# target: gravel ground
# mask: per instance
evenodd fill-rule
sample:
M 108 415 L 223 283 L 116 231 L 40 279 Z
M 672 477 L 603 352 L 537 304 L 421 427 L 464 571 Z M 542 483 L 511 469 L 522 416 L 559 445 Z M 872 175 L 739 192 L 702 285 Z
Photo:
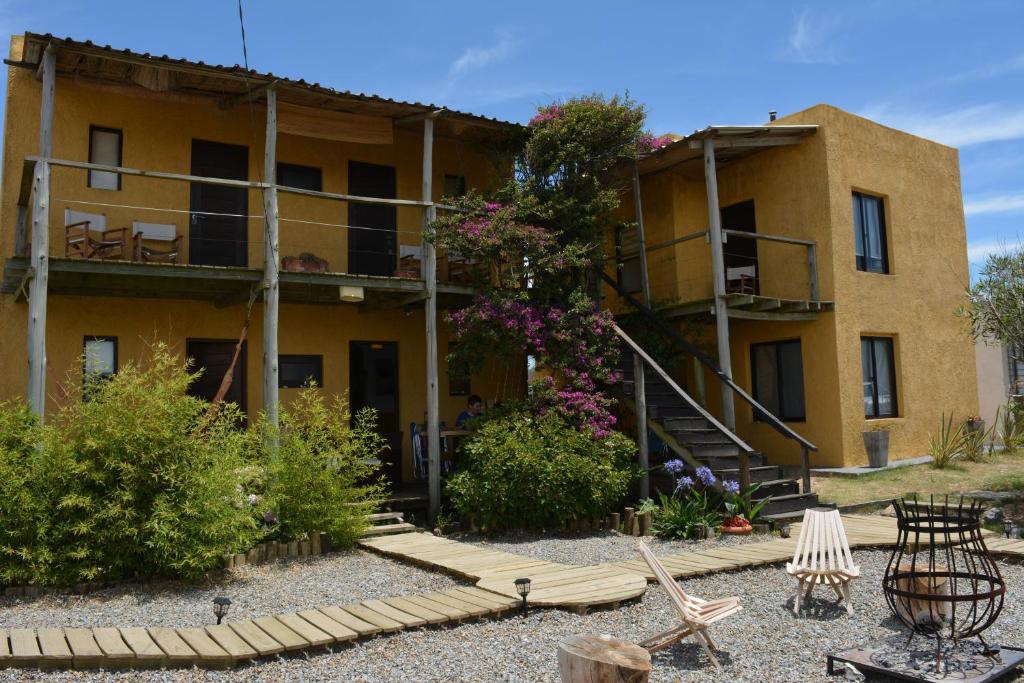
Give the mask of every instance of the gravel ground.
M 669 601 L 655 584 L 643 597 L 616 610 L 601 609 L 582 616 L 559 610 L 542 610 L 499 620 L 485 620 L 460 626 L 421 629 L 347 645 L 310 656 L 295 656 L 246 665 L 227 672 L 175 671 L 121 673 L 122 677 L 145 681 L 529 681 L 558 681 L 555 650 L 560 641 L 573 634 L 607 634 L 634 642 L 678 623 Z M 863 575 L 852 587 L 856 614 L 850 617 L 820 587 L 799 619 L 790 610 L 794 583 L 778 565 L 689 579 L 683 585 L 691 593 L 709 598 L 740 595 L 745 610 L 715 625 L 712 632 L 727 672 L 718 675 L 696 643 L 683 643 L 656 654 L 651 681 L 754 681 L 761 683 L 834 680 L 825 675 L 825 654 L 898 632 L 879 588 L 888 555 L 887 551 L 854 551 Z M 271 592 L 264 602 L 246 607 L 261 614 L 279 609 L 341 601 L 338 592 L 344 590 L 350 599 L 423 590 L 452 583 L 448 578 L 352 552 L 320 561 L 267 570 L 251 570 L 253 574 L 280 572 L 270 580 L 257 575 L 244 582 L 245 590 L 257 585 Z M 623 542 L 599 534 L 581 536 L 572 541 L 521 536 L 492 540 L 488 544 L 551 560 L 587 562 L 632 556 L 634 539 Z M 1024 645 L 1024 604 L 1017 597 L 1024 588 L 1024 565 L 1001 563 L 1010 596 L 989 640 L 1019 646 Z M 45 675 L 34 672 L 0 671 L 0 681 L 44 679 L 49 680 L 99 681 L 117 678 L 116 674 L 70 672 Z M 105 604 L 96 601 L 92 608 L 82 604 L 75 618 L 100 617 Z M 54 606 L 49 606 L 45 618 L 34 610 L 30 616 L 34 624 L 53 623 Z M 689 542 L 672 549 L 659 547 L 659 555 L 694 548 Z M 341 586 L 320 587 L 324 579 Z M 6 623 L 10 609 L 2 609 L 0 615 Z M 1003 680 L 1024 681 L 1021 674 Z M 146 608 L 148 624 L 156 621 Z M 58 622 L 72 623 L 63 613 Z M 542 551 L 557 543 L 547 556 Z M 380 576 L 367 571 L 375 566 Z M 17 618 L 27 624 L 27 614 Z
M 320 606 L 344 604 L 363 600 L 434 591 L 458 585 L 456 581 L 443 573 L 428 571 L 361 550 L 352 550 L 301 561 L 248 566 L 227 572 L 215 581 L 192 584 L 170 581 L 145 585 L 125 584 L 84 595 L 58 594 L 29 599 L 0 597 L 0 627 L 58 626 L 63 627 L 127 625 L 143 626 L 190 627 L 210 623 L 213 597 L 224 594 L 232 600 L 229 619 L 247 618 Z

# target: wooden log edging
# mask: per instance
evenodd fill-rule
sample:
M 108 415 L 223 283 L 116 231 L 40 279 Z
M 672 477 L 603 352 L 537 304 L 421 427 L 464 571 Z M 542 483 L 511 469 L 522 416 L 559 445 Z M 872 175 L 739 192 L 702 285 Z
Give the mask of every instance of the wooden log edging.
M 428 625 L 447 625 L 475 619 L 501 617 L 518 607 L 520 600 L 474 587 L 460 586 L 431 593 L 309 609 L 296 612 L 189 628 L 131 627 L 0 629 L 0 668 L 77 669 L 131 669 L 192 667 L 223 669 L 245 661 L 274 656 L 282 652 L 313 651 L 338 644 Z

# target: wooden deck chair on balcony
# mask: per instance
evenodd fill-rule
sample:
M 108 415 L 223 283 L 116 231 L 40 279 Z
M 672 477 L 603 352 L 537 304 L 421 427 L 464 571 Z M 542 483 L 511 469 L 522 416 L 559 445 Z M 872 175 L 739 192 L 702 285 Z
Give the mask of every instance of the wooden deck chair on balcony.
M 78 257 L 86 259 L 128 259 L 128 243 L 127 228 L 107 229 L 105 215 L 95 214 L 65 209 L 65 258 Z
M 809 597 L 815 585 L 826 584 L 832 588 L 841 601 L 845 600 L 848 613 L 853 614 L 853 609 L 850 597 L 850 582 L 860 576 L 860 570 L 854 563 L 839 510 L 806 509 L 792 562 L 786 564 L 787 573 L 796 578 L 798 585 L 794 601 L 794 613 L 798 615 L 804 598 Z
M 398 270 L 395 274 L 396 277 L 417 278 L 421 277 L 421 268 L 423 252 L 421 245 L 415 245 L 399 244 L 399 266 Z
M 181 263 L 181 247 L 182 237 L 177 231 L 176 225 L 149 223 L 134 221 L 132 225 L 133 257 L 135 261 L 175 263 Z
M 726 293 L 755 294 L 756 290 L 757 269 L 756 265 L 749 265 L 749 266 L 726 268 Z
M 642 540 L 639 544 L 639 551 L 678 612 L 682 621 L 680 625 L 640 642 L 639 645 L 652 652 L 668 647 L 687 637 L 694 637 L 701 645 L 716 668 L 723 668 L 714 654 L 716 647 L 707 632 L 707 628 L 717 622 L 742 610 L 738 596 L 710 601 L 687 595 Z

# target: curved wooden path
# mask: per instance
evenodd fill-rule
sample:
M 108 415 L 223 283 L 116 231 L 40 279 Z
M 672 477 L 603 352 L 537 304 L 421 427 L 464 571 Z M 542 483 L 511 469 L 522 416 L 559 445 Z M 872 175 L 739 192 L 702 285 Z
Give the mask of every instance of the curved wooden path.
M 532 578 L 530 601 L 532 606 L 556 606 L 579 610 L 596 605 L 617 606 L 619 602 L 641 596 L 653 577 L 644 562 L 628 561 L 582 567 L 537 560 L 418 532 L 361 540 L 360 545 L 393 557 L 451 573 L 475 582 L 477 586 L 462 586 L 442 591 L 312 609 L 203 627 L 174 629 L 157 627 L 0 629 L 0 668 L 23 667 L 46 669 L 93 668 L 112 669 L 178 667 L 226 668 L 239 662 L 307 650 L 427 625 L 442 625 L 505 614 L 520 604 L 512 582 L 521 575 Z M 701 550 L 666 556 L 660 560 L 675 578 L 706 574 L 788 561 L 794 552 L 795 538 Z M 877 516 L 843 516 L 851 547 L 892 546 L 896 540 L 896 520 Z M 985 542 L 994 555 L 1024 560 L 1024 540 L 1009 540 L 987 533 Z

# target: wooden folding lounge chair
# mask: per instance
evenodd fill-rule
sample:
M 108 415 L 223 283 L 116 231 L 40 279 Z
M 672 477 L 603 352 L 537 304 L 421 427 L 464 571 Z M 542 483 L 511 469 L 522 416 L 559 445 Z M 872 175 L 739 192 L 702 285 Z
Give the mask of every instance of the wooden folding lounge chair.
M 682 624 L 638 643 L 642 647 L 652 652 L 668 647 L 689 636 L 694 636 L 704 649 L 716 668 L 722 668 L 713 651 L 717 649 L 707 633 L 708 626 L 741 610 L 739 597 L 733 597 L 709 601 L 688 595 L 661 564 L 642 540 L 639 544 L 640 553 L 669 597 L 682 619 Z
M 854 613 L 850 597 L 850 582 L 860 576 L 860 570 L 854 563 L 843 523 L 838 510 L 806 509 L 792 562 L 786 564 L 787 573 L 799 580 L 794 602 L 794 613 L 799 614 L 802 600 L 810 595 L 815 585 L 824 584 L 831 586 L 841 601 L 845 600 L 848 613 Z

